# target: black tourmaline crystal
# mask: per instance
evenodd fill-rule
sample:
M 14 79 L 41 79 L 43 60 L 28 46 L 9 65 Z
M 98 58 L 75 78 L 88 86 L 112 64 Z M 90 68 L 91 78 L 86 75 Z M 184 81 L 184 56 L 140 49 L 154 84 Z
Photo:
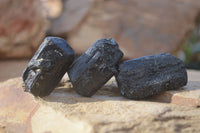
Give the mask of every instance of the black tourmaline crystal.
M 74 62 L 68 72 L 70 79 L 73 85 L 73 87 L 78 94 L 85 96 L 91 96 L 107 82 L 116 72 L 116 66 L 117 64 L 123 56 L 123 54 L 120 50 L 117 43 L 112 38 L 110 39 L 100 39 L 89 48 L 84 54 L 74 61 Z
M 122 95 L 128 98 L 133 99 L 142 99 L 167 90 L 177 89 L 187 84 L 187 74 L 186 69 L 182 61 L 179 59 L 170 54 L 166 54 L 162 53 L 162 54 L 155 55 L 142 57 L 135 59 L 122 62 L 119 66 L 118 73 L 116 77 L 118 85 L 120 89 Z
M 74 52 L 72 48 L 70 46 L 64 39 L 57 37 L 47 37 L 36 52 L 35 54 L 30 61 L 26 69 L 25 69 L 22 77 L 26 87 L 26 91 L 30 91 L 33 95 L 42 97 L 45 96 L 49 95 L 57 85 L 72 63 L 74 59 Z

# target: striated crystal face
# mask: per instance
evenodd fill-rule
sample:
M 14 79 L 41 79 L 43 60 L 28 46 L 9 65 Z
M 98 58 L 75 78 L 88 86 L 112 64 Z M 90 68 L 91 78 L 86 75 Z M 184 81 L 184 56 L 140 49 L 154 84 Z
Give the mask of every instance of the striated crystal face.
M 47 37 L 36 52 L 30 61 L 26 69 L 25 69 L 22 77 L 26 87 L 26 91 L 30 91 L 33 95 L 42 97 L 50 94 L 57 85 L 63 76 L 69 68 L 69 67 L 72 63 L 74 59 L 74 52 L 70 45 L 63 39 L 58 37 Z
M 96 93 L 96 91 L 102 87 L 116 72 L 116 66 L 119 62 L 120 60 L 123 56 L 123 54 L 119 48 L 117 43 L 112 38 L 110 39 L 100 39 L 91 46 L 84 54 L 74 61 L 74 62 L 70 68 L 68 74 L 69 72 L 69 77 L 71 81 L 76 92 L 81 95 L 86 96 L 91 96 Z
M 166 54 L 162 53 L 162 54 L 147 56 L 141 57 L 136 59 L 125 61 L 119 64 L 118 73 L 116 76 L 116 79 L 122 95 L 128 98 L 133 99 L 141 99 L 169 90 L 174 89 L 178 89 L 183 86 L 187 84 L 187 72 L 185 67 L 182 61 L 179 59 L 170 54 Z

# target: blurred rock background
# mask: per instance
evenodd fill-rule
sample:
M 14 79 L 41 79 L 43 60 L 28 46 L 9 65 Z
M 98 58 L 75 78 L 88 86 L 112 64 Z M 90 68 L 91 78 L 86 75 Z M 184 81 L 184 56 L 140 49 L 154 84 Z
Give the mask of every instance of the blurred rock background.
M 74 49 L 77 55 L 80 55 L 95 42 L 98 38 L 113 38 L 118 42 L 120 47 L 124 53 L 124 59 L 130 59 L 142 56 L 161 53 L 162 52 L 169 52 L 182 59 L 188 68 L 196 69 L 200 69 L 200 0 L 0 0 L 0 74 L 1 72 L 0 81 L 3 81 L 9 78 L 20 76 L 23 70 L 26 66 L 29 60 L 43 40 L 45 36 L 57 36 L 65 38 Z

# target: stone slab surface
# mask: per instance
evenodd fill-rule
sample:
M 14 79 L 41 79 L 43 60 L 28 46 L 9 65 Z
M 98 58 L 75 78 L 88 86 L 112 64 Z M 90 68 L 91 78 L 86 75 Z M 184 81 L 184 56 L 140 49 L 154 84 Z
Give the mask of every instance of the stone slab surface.
M 164 102 L 154 98 L 137 101 L 124 98 L 121 96 L 113 78 L 100 90 L 92 98 L 83 97 L 73 92 L 72 85 L 68 82 L 67 74 L 57 88 L 48 96 L 42 99 L 33 97 L 32 95 L 23 91 L 23 84 L 21 78 L 16 78 L 0 83 L 0 131 L 4 133 L 8 132 L 10 133 L 14 132 L 29 133 L 29 132 L 36 133 L 53 132 L 51 133 L 73 132 L 77 133 L 82 132 L 88 133 L 105 132 L 136 132 L 151 133 L 155 132 L 178 133 L 180 132 L 185 133 L 195 132 L 196 133 L 200 132 L 200 114 L 199 105 L 191 103 L 189 99 L 187 104 L 177 102 L 165 101 Z M 200 72 L 188 70 L 189 80 L 188 85 L 175 92 L 173 91 L 165 92 L 171 94 L 172 96 L 176 95 L 187 101 L 188 98 L 198 101 L 200 98 Z M 160 94 L 160 97 L 167 98 L 164 94 Z

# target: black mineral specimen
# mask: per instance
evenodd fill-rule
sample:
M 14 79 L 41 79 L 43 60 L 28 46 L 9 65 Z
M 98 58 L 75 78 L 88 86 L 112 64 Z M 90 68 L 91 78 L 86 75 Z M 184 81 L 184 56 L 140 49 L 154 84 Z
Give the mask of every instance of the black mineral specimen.
M 128 98 L 139 100 L 137 99 L 142 99 L 167 90 L 177 89 L 187 84 L 187 74 L 186 69 L 182 61 L 179 59 L 170 54 L 166 54 L 162 53 L 162 54 L 148 56 L 142 57 L 135 59 L 122 62 L 119 66 L 118 70 L 118 74 L 116 77 L 116 79 L 122 95 Z
M 87 97 L 91 96 L 107 82 L 116 72 L 116 66 L 117 64 L 123 56 L 123 54 L 120 50 L 117 43 L 116 43 L 114 39 L 110 38 L 112 39 L 100 39 L 89 48 L 84 54 L 74 61 L 74 62 L 68 72 L 70 79 L 73 85 L 73 87 L 77 93 L 83 96 L 87 96 Z
M 63 39 L 58 37 L 46 37 L 44 41 L 36 52 L 35 54 L 30 61 L 27 67 L 24 71 L 22 76 L 26 87 L 25 91 L 30 91 L 33 95 L 42 97 L 45 96 L 49 95 L 57 85 L 72 63 L 74 59 L 74 52 L 70 45 Z

